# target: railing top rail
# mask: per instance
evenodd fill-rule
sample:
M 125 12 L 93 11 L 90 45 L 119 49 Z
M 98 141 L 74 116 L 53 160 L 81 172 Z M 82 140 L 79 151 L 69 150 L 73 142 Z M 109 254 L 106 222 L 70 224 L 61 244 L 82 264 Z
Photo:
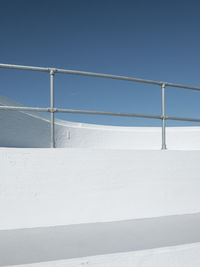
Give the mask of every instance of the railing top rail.
M 157 85 L 161 85 L 165 84 L 165 86 L 175 87 L 179 88 L 195 90 L 200 90 L 200 87 L 188 86 L 187 85 L 171 83 L 160 81 L 149 80 L 131 77 L 114 75 L 108 74 L 104 74 L 100 73 L 88 72 L 75 70 L 57 69 L 59 68 L 44 67 L 26 66 L 20 65 L 4 64 L 0 64 L 0 68 L 20 69 L 23 70 L 39 71 L 44 72 L 49 72 L 53 71 L 55 73 L 59 73 L 77 75 L 86 76 L 104 78 L 120 80 L 123 80 L 135 82 L 151 84 Z

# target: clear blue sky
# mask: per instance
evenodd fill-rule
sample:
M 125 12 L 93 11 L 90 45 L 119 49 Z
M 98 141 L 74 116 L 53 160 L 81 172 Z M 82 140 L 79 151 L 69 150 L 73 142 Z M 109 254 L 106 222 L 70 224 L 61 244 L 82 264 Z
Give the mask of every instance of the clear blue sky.
M 170 0 L 166 1 L 145 0 L 135 1 L 106 1 L 86 0 L 82 1 L 60 0 L 16 0 L 0 0 L 0 62 L 5 63 L 54 67 L 107 73 L 186 84 L 200 87 L 200 36 L 199 32 L 200 26 L 200 18 L 199 14 L 200 6 L 199 1 Z M 87 109 L 141 113 L 160 114 L 160 105 L 161 91 L 159 87 L 134 83 L 57 74 L 55 79 L 56 95 L 56 106 L 68 108 Z M 32 72 L 0 69 L 0 95 L 6 96 L 25 105 L 34 106 L 49 106 L 49 74 Z M 200 92 L 171 88 L 167 88 L 166 97 L 166 110 L 168 115 L 195 117 L 200 117 Z M 160 121 L 114 117 L 82 116 L 81 115 L 58 115 L 68 120 L 119 125 L 160 125 Z M 184 123 L 174 122 L 168 122 L 168 125 L 189 125 Z

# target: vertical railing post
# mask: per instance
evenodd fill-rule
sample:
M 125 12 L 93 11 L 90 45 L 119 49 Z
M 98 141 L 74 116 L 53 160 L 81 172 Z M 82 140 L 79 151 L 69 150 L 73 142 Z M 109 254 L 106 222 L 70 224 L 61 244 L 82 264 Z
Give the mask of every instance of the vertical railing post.
M 162 85 L 162 91 L 161 95 L 162 101 L 162 109 L 161 107 L 162 111 L 162 150 L 165 150 L 166 148 L 166 126 L 165 111 L 165 86 L 166 86 L 164 82 Z
M 52 68 L 50 71 L 50 114 L 51 112 L 50 121 L 50 147 L 53 148 L 55 147 L 55 132 L 54 115 L 54 76 L 55 72 Z

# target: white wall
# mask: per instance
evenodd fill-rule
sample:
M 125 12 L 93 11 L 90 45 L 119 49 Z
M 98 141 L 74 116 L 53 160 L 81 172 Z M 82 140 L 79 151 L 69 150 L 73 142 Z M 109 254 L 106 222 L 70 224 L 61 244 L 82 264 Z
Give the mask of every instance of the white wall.
M 40 226 L 77 224 L 81 223 L 110 221 L 162 216 L 200 212 L 200 167 L 199 163 L 200 151 L 147 151 L 91 149 L 26 149 L 0 148 L 0 208 L 1 214 L 0 229 L 34 227 Z
M 160 151 L 161 137 L 160 128 L 102 126 L 67 122 L 56 120 L 56 146 L 69 148 L 43 149 L 49 146 L 49 119 L 37 113 L 26 112 L 0 111 L 1 128 L 0 133 L 0 146 L 21 148 L 0 148 L 0 208 L 1 214 L 0 229 L 29 227 L 120 220 L 200 212 L 200 169 L 199 165 L 200 151 L 200 127 L 167 128 L 167 144 L 169 149 L 182 149 L 182 151 Z M 16 105 L 16 103 L 1 97 L 0 105 Z M 34 149 L 29 147 L 41 147 L 41 149 Z
M 30 264 L 16 265 L 12 265 L 12 267 L 75 267 L 81 267 L 86 266 L 91 267 L 95 266 L 102 267 L 139 267 L 167 267 L 171 266 L 176 267 L 196 267 L 200 265 L 200 261 L 199 257 L 200 253 L 200 243 L 195 243 L 197 244 L 192 244 L 180 246 L 173 247 L 161 248 L 150 250 L 138 251 L 123 253 L 118 253 L 107 255 L 88 257 L 81 258 L 68 260 L 63 260 L 44 262 Z
M 56 120 L 56 138 L 56 147 L 71 147 L 94 148 L 99 148 L 132 149 L 161 149 L 161 127 L 125 127 L 107 126 L 69 122 L 60 120 Z M 35 112 L 27 112 L 5 111 L 0 110 L 0 117 L 1 126 L 0 137 L 0 147 L 38 147 L 45 148 L 49 147 L 50 141 L 50 127 L 49 118 Z M 168 149 L 189 150 L 200 150 L 200 127 L 168 127 L 166 131 Z M 0 105 L 18 105 L 15 102 L 0 96 Z

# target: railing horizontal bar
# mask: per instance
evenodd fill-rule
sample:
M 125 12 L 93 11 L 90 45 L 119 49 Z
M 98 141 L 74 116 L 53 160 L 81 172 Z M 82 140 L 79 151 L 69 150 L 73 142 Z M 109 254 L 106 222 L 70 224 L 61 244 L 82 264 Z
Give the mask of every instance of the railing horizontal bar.
M 53 112 L 65 113 L 80 114 L 102 115 L 113 116 L 132 117 L 144 118 L 157 119 L 162 119 L 162 116 L 156 115 L 141 114 L 133 113 L 110 112 L 99 111 L 81 110 L 68 109 L 55 108 L 54 107 Z M 30 107 L 8 106 L 0 106 L 0 110 L 27 111 L 47 112 L 51 112 L 51 108 Z M 200 119 L 192 118 L 179 117 L 171 116 L 165 116 L 166 121 L 167 120 L 186 121 L 196 122 L 200 122 Z
M 0 64 L 0 68 L 15 69 L 27 70 L 36 71 L 46 72 L 50 72 L 50 68 L 40 67 L 28 66 L 20 65 L 4 64 Z
M 55 72 L 59 73 L 68 74 L 84 76 L 96 77 L 101 78 L 106 78 L 110 79 L 123 80 L 135 82 L 151 84 L 158 85 L 162 85 L 162 82 L 150 80 L 148 80 L 137 78 L 132 77 L 122 76 L 107 74 L 97 73 L 81 71 L 73 70 L 55 69 Z
M 165 86 L 175 87 L 180 88 L 195 90 L 200 90 L 200 88 L 198 87 L 182 85 L 183 84 L 177 84 L 160 81 L 148 80 L 137 78 L 132 77 L 122 76 L 107 74 L 98 73 L 81 71 L 73 70 L 60 69 L 48 67 L 40 67 L 28 66 L 20 65 L 4 64 L 0 64 L 0 68 L 5 68 L 16 69 L 27 70 L 38 71 L 47 72 L 54 71 L 55 73 L 59 73 L 77 75 L 86 76 L 104 78 L 113 79 L 130 81 L 134 82 L 145 83 L 149 84 L 160 85 L 165 84 Z
M 195 90 L 199 91 L 200 89 L 199 87 L 188 86 L 180 84 L 166 83 L 164 83 L 165 85 L 169 87 L 173 87 L 185 89 Z
M 144 83 L 160 85 L 163 83 L 161 82 L 155 81 L 129 77 L 106 74 L 97 73 L 81 71 L 73 70 L 69 70 L 53 68 L 48 68 L 29 66 L 18 65 L 6 64 L 0 64 L 0 68 L 9 68 L 14 69 L 29 70 L 38 71 L 49 72 L 52 70 L 57 73 L 70 74 L 76 75 L 87 76 L 103 78 L 107 78 L 114 79 L 131 81 Z
M 42 112 L 46 112 L 50 111 L 50 108 L 46 108 L 32 107 L 26 107 L 10 106 L 0 106 L 0 110 L 9 110 L 13 111 L 11 110 L 16 111 L 35 111 Z
M 184 121 L 199 122 L 200 122 L 200 119 L 190 118 L 179 117 L 169 116 L 164 117 L 168 120 Z
M 112 112 L 94 111 L 85 110 L 81 110 L 65 109 L 56 108 L 55 111 L 56 112 L 70 113 L 79 114 L 86 114 L 99 115 L 116 116 L 133 117 L 146 118 L 157 119 L 161 119 L 161 116 L 154 115 L 140 114 L 130 113 Z
M 55 69 L 55 72 L 67 74 L 79 75 L 86 76 L 90 76 L 102 78 L 108 78 L 113 79 L 130 81 L 142 83 L 152 84 L 157 85 L 161 85 L 165 84 L 165 86 L 166 86 L 189 89 L 194 90 L 200 90 L 200 88 L 199 87 L 189 86 L 179 84 L 175 84 L 166 82 L 150 80 L 147 80 L 138 78 L 123 76 L 112 75 L 108 74 L 104 74 L 89 72 L 79 71 L 73 70 Z

